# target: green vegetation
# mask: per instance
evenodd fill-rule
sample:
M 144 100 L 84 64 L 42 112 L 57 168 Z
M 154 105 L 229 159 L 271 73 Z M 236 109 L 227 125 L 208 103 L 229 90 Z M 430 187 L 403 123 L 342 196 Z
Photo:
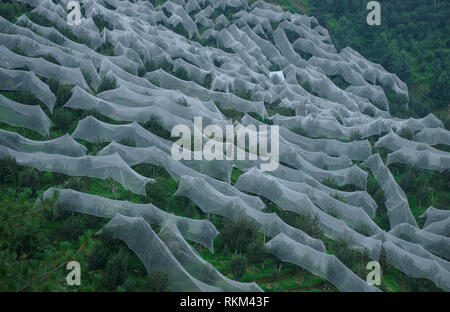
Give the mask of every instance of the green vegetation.
M 132 167 L 140 174 L 156 179 L 157 183 L 147 186 L 147 197 L 133 194 L 111 179 L 105 180 L 81 177 L 71 177 L 56 173 L 38 171 L 34 169 L 17 165 L 13 158 L 1 158 L 0 164 L 0 290 L 47 291 L 161 291 L 171 290 L 167 274 L 152 269 L 148 273 L 140 260 L 122 241 L 112 238 L 108 232 L 94 236 L 109 220 L 71 212 L 56 204 L 56 197 L 35 206 L 35 201 L 51 186 L 68 188 L 113 199 L 125 200 L 137 203 L 152 203 L 167 212 L 196 219 L 210 219 L 220 232 L 214 243 L 215 253 L 195 243 L 191 243 L 201 256 L 228 277 L 245 282 L 256 281 L 265 291 L 336 291 L 335 287 L 325 280 L 294 265 L 280 262 L 268 253 L 264 245 L 267 237 L 256 230 L 255 225 L 245 220 L 231 221 L 216 215 L 205 214 L 189 198 L 173 196 L 179 185 L 164 168 L 144 164 Z M 296 12 L 308 10 L 317 16 L 322 24 L 330 29 L 339 49 L 349 44 L 373 61 L 382 63 L 387 69 L 397 73 L 409 84 L 411 92 L 411 110 L 406 112 L 399 110 L 398 100 L 392 92 L 386 91 L 395 115 L 422 116 L 432 110 L 447 117 L 445 107 L 448 103 L 448 42 L 444 35 L 449 26 L 441 25 L 446 6 L 440 2 L 441 13 L 432 13 L 433 20 L 420 21 L 409 35 L 405 30 L 410 24 L 400 22 L 424 14 L 434 4 L 417 0 L 404 3 L 420 3 L 412 14 L 402 14 L 402 4 L 382 2 L 392 14 L 386 20 L 386 25 L 376 29 L 365 29 L 365 10 L 357 1 L 302 1 L 282 0 L 275 2 L 284 8 Z M 419 217 L 429 205 L 444 209 L 448 208 L 450 195 L 449 172 L 438 174 L 407 166 L 389 166 L 395 178 L 407 194 L 413 214 L 419 222 L 423 222 Z M 324 235 L 317 215 L 307 214 L 300 215 L 282 210 L 273 203 L 263 198 L 267 207 L 265 212 L 274 212 L 288 224 L 324 241 L 328 253 L 335 255 L 356 274 L 365 279 L 368 259 L 367 251 L 350 249 L 344 240 L 332 241 Z M 71 98 L 73 86 L 60 84 L 57 80 L 40 78 L 51 88 L 57 99 L 53 115 L 31 92 L 1 92 L 10 99 L 25 104 L 39 104 L 51 118 L 54 126 L 49 137 L 57 137 L 73 131 L 80 120 L 89 115 L 112 124 L 120 123 L 97 113 L 61 108 Z M 383 273 L 381 289 L 387 291 L 434 291 L 439 290 L 428 280 L 411 278 L 386 263 L 385 255 L 381 254 Z M 383 192 L 370 172 L 367 189 L 378 205 L 375 221 L 382 229 L 389 230 L 389 222 Z M 65 282 L 65 264 L 73 259 L 82 264 L 83 282 L 80 287 L 67 286 Z M 173 62 L 166 60 L 147 60 L 139 69 L 139 77 L 158 69 L 173 73 Z M 26 11 L 22 6 L 3 1 L 0 5 L 0 15 L 13 21 Z M 61 45 L 67 39 L 82 43 L 68 28 L 61 28 L 49 35 L 49 40 Z M 160 137 L 172 140 L 169 132 L 161 126 L 161 120 L 152 118 L 144 127 Z M 43 140 L 42 136 L 30 130 L 0 123 L 0 128 L 18 133 L 30 139 Z M 278 102 L 271 105 L 265 104 L 270 117 L 276 113 L 289 116 L 295 113 L 291 110 L 277 107 Z M 98 92 L 118 88 L 114 78 L 103 77 Z M 94 155 L 108 143 L 90 143 L 78 140 L 87 147 L 89 155 Z M 113 28 L 100 15 L 92 17 L 99 30 Z M 221 109 L 224 115 L 232 120 L 240 120 L 244 115 L 234 110 Z M 31 20 L 45 26 L 53 25 L 40 15 L 27 12 Z M 107 42 L 96 51 L 105 55 L 114 55 L 114 47 Z M 180 67 L 174 74 L 182 79 L 188 80 L 186 69 Z M 339 77 L 330 77 L 336 85 L 345 88 L 348 84 Z M 231 178 L 233 185 L 243 172 L 234 167 Z M 331 181 L 327 181 L 333 188 L 351 191 L 358 189 L 350 186 L 338 187 Z M 251 91 L 234 93 L 245 99 L 252 99 Z M 207 75 L 203 86 L 211 88 L 212 75 Z M 119 143 L 129 146 L 136 146 L 136 142 L 128 139 Z M 202 45 L 217 46 L 212 41 L 200 39 Z M 187 100 L 183 97 L 176 102 L 182 106 L 187 106 Z M 270 121 L 251 113 L 258 120 L 270 125 Z M 400 132 L 401 137 L 411 138 L 414 133 Z M 223 60 L 215 59 L 214 64 L 219 67 L 225 64 Z M 387 150 L 378 149 L 380 153 L 385 161 Z M 234 12 L 228 8 L 225 14 L 229 19 Z M 352 139 L 361 139 L 361 133 L 354 133 Z M 270 69 L 274 71 L 281 69 L 274 63 Z M 289 40 L 295 40 L 295 35 L 288 33 Z M 51 56 L 45 56 L 47 60 L 57 63 Z M 311 86 L 305 83 L 304 88 L 311 91 Z M 344 9 L 350 9 L 350 14 L 342 13 Z M 180 34 L 187 36 L 186 32 L 176 29 Z M 111 11 L 116 8 L 105 4 Z M 342 197 L 335 195 L 336 199 L 343 201 Z M 165 1 L 155 0 L 154 5 Z M 302 58 L 311 56 L 304 52 Z M 17 54 L 25 54 L 17 48 Z M 369 43 L 374 37 L 376 43 Z M 304 128 L 297 131 L 304 134 Z M 376 138 L 371 138 L 372 146 Z
M 448 17 L 450 12 L 450 3 L 446 1 L 413 0 L 397 1 L 381 0 L 382 16 L 382 25 L 376 27 L 367 25 L 366 18 L 368 12 L 365 7 L 367 2 L 351 0 L 320 0 L 308 2 L 306 6 L 306 14 L 315 16 L 321 25 L 328 29 L 331 37 L 338 50 L 349 46 L 373 62 L 382 64 L 388 71 L 395 73 L 408 84 L 410 92 L 410 110 L 405 112 L 401 110 L 401 105 L 391 98 L 391 113 L 405 117 L 409 115 L 418 116 L 423 116 L 431 112 L 448 117 L 448 111 L 444 111 L 450 102 L 450 94 L 447 86 L 450 74 L 449 59 L 449 39 L 447 35 L 449 31 Z M 304 1 L 286 1 L 293 3 L 300 3 Z
M 185 68 L 183 67 L 179 67 L 175 72 L 175 76 L 183 80 L 188 81 L 190 80 L 187 72 Z
M 146 73 L 154 71 L 160 69 L 162 69 L 169 73 L 173 71 L 173 67 L 174 67 L 173 63 L 165 59 L 157 61 L 153 60 L 146 60 L 142 66 L 138 68 L 138 76 L 143 77 Z M 141 56 L 142 60 L 143 59 L 145 57 Z
M 115 53 L 114 47 L 110 42 L 106 42 L 104 43 L 95 51 L 103 55 L 108 56 L 114 56 L 114 51 Z
M 111 31 L 112 29 L 113 31 L 113 26 L 112 26 L 104 19 L 103 15 L 94 15 L 92 18 L 100 33 L 102 32 L 104 28 L 106 28 Z
M 231 266 L 231 270 L 235 279 L 238 280 L 240 280 L 244 275 L 246 271 L 246 259 L 241 255 L 237 255 L 233 256 L 230 264 Z
M 230 221 L 225 224 L 221 233 L 223 243 L 229 247 L 232 252 L 245 253 L 249 244 L 257 238 L 258 233 L 256 227 L 252 224 L 245 220 L 240 220 L 236 222 Z
M 19 17 L 23 12 L 22 7 L 16 4 L 10 3 L 10 1 L 4 1 L 2 0 L 0 3 L 0 16 L 1 16 L 8 20 L 12 22 L 15 22 L 18 16 Z
M 117 82 L 115 77 L 111 76 L 112 77 L 107 76 L 103 76 L 102 79 L 101 83 L 97 91 L 99 93 L 109 90 L 115 89 L 118 88 Z

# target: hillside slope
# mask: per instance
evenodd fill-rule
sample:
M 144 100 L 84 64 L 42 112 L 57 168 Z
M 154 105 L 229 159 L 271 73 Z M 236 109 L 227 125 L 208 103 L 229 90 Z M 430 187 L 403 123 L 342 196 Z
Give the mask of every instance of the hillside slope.
M 149 1 L 85 0 L 80 25 L 67 24 L 66 1 L 2 1 L 0 12 L 0 188 L 1 197 L 0 281 L 1 290 L 146 291 L 285 291 L 421 291 L 450 289 L 448 216 L 449 190 L 449 132 L 433 113 L 410 119 L 392 118 L 401 108 L 405 110 L 412 95 L 405 81 L 351 48 L 335 47 L 333 38 L 315 17 L 289 12 L 263 1 L 227 0 Z M 263 172 L 260 166 L 265 158 L 249 159 L 250 149 L 243 150 L 247 160 L 177 161 L 171 156 L 172 128 L 181 124 L 193 129 L 194 117 L 202 117 L 205 124 L 216 125 L 223 130 L 232 124 L 280 126 L 280 165 L 276 171 Z M 80 262 L 83 275 L 82 286 L 67 286 L 65 264 L 72 259 Z M 383 270 L 382 284 L 377 288 L 366 283 L 368 261 L 378 260 Z M 212 136 L 204 135 L 203 142 L 209 142 Z M 310 7 L 304 2 L 297 10 Z

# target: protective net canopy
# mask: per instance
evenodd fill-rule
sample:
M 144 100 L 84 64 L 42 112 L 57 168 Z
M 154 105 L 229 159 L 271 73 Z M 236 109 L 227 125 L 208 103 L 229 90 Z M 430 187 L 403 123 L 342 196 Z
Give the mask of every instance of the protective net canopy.
M 442 172 L 446 171 L 450 169 L 450 153 L 446 153 L 446 156 L 440 153 L 436 153 L 428 150 L 413 150 L 409 148 L 403 147 L 398 150 L 388 155 L 387 161 L 387 165 L 395 163 L 408 164 L 421 168 L 434 171 Z
M 292 227 L 285 223 L 274 213 L 266 213 L 256 210 L 250 206 L 239 197 L 233 197 L 224 195 L 215 190 L 212 186 L 202 179 L 186 176 L 182 176 L 180 180 L 179 187 L 174 196 L 185 196 L 192 200 L 203 212 L 220 215 L 235 221 L 245 219 L 254 222 L 255 226 L 262 232 L 267 235 L 273 237 L 282 232 L 295 240 L 312 247 L 320 251 L 326 251 L 322 241 L 312 238 L 302 231 Z
M 410 276 L 417 278 L 424 278 L 432 280 L 436 285 L 446 291 L 450 290 L 449 276 L 450 272 L 432 260 L 418 256 L 404 249 L 389 241 L 382 244 L 384 252 L 385 250 L 387 262 Z
M 104 230 L 112 234 L 114 238 L 118 238 L 124 241 L 131 250 L 136 253 L 143 263 L 146 269 L 150 274 L 154 270 L 166 273 L 169 279 L 170 290 L 180 292 L 216 292 L 221 291 L 221 289 L 202 282 L 191 275 L 180 263 L 164 243 L 142 217 L 137 218 L 124 216 L 117 214 L 105 225 Z
M 49 135 L 49 130 L 52 126 L 52 122 L 39 105 L 26 105 L 15 102 L 11 100 L 0 94 L 0 121 L 9 125 L 26 128 L 34 131 L 45 137 Z
M 172 223 L 165 225 L 158 234 L 158 236 L 167 246 L 176 258 L 184 267 L 189 273 L 205 283 L 221 288 L 225 291 L 234 292 L 240 291 L 249 292 L 257 292 L 263 290 L 255 283 L 243 283 L 231 280 L 221 273 L 210 264 L 199 256 L 198 252 L 190 245 L 185 241 L 178 228 L 180 228 Z
M 213 242 L 218 233 L 214 225 L 208 220 L 198 220 L 178 216 L 166 212 L 162 210 L 150 203 L 146 204 L 138 204 L 125 201 L 114 200 L 69 189 L 65 189 L 49 188 L 43 195 L 44 199 L 57 197 L 57 203 L 64 209 L 105 218 L 111 218 L 118 213 L 124 216 L 133 217 L 143 217 L 148 223 L 161 226 L 169 222 L 176 225 L 187 239 L 197 242 L 213 251 Z
M 325 278 L 341 291 L 348 292 L 376 292 L 380 290 L 375 287 L 371 286 L 346 267 L 336 256 L 320 252 L 308 246 L 303 245 L 293 240 L 281 232 L 280 234 L 265 244 L 269 252 L 282 261 L 295 264 L 305 269 L 314 274 Z
M 407 197 L 405 193 L 397 183 L 388 168 L 383 162 L 379 154 L 374 154 L 361 165 L 369 167 L 378 183 L 385 193 L 385 204 L 388 211 L 389 219 L 391 228 L 402 223 L 407 223 L 417 227 L 417 224 L 410 210 Z
M 77 157 L 86 155 L 87 149 L 84 145 L 77 143 L 70 135 L 66 134 L 55 139 L 44 141 L 35 141 L 26 138 L 17 133 L 0 129 L 0 145 L 7 147 L 16 151 L 28 153 L 42 152 L 49 154 L 58 154 L 68 156 Z
M 419 244 L 429 251 L 435 254 L 450 260 L 450 238 L 448 237 L 436 234 L 423 230 L 421 230 L 408 224 L 400 224 L 390 230 L 390 234 L 397 236 L 411 242 Z
M 55 96 L 50 90 L 48 86 L 43 82 L 32 72 L 17 70 L 9 70 L 4 68 L 0 68 L 0 89 L 4 90 L 15 91 L 27 91 L 32 92 L 33 95 L 47 106 L 51 113 L 53 112 L 53 108 L 55 104 L 56 100 Z
M 372 258 L 377 260 L 379 256 L 381 246 L 380 242 L 366 237 L 351 228 L 366 228 L 372 235 L 382 230 L 378 227 L 362 209 L 346 205 L 339 205 L 338 201 L 334 202 L 332 200 L 329 206 L 322 201 L 320 203 L 316 201 L 321 209 L 316 206 L 305 193 L 293 190 L 285 186 L 276 179 L 255 168 L 240 176 L 235 185 L 238 189 L 263 196 L 267 198 L 276 204 L 282 209 L 295 212 L 300 215 L 305 214 L 318 215 L 321 227 L 326 235 L 334 239 L 344 239 L 350 247 L 357 246 L 360 248 L 366 248 Z M 335 213 L 336 217 L 331 216 Z
M 414 136 L 414 141 L 424 143 L 426 143 L 430 145 L 436 145 L 441 144 L 445 145 L 450 146 L 450 133 L 449 131 L 442 128 L 424 128 L 418 133 Z
M 353 160 L 358 160 L 362 161 L 368 158 L 371 154 L 371 145 L 367 140 L 361 141 L 343 142 L 333 139 L 314 139 L 303 136 L 296 133 L 281 125 L 280 130 L 280 136 L 284 139 L 306 150 L 313 152 L 322 152 L 331 156 L 345 156 Z M 247 114 L 241 119 L 241 123 L 245 126 L 250 124 L 257 125 L 261 125 L 262 123 Z
M 450 217 L 450 210 L 445 210 L 437 209 L 431 206 L 425 211 L 423 215 L 421 215 L 421 218 L 426 217 L 425 223 L 424 224 L 424 228 L 431 224 L 435 222 L 438 222 L 446 219 Z
M 121 184 L 124 188 L 141 195 L 145 195 L 145 187 L 147 183 L 155 183 L 154 179 L 149 178 L 142 176 L 129 167 L 118 154 L 106 156 L 88 156 L 74 157 L 57 154 L 50 154 L 41 152 L 29 153 L 19 152 L 0 145 L 0 158 L 8 156 L 14 158 L 19 165 L 31 167 L 41 171 L 46 171 L 62 173 L 71 176 L 77 176 L 94 177 L 104 179 L 111 178 Z

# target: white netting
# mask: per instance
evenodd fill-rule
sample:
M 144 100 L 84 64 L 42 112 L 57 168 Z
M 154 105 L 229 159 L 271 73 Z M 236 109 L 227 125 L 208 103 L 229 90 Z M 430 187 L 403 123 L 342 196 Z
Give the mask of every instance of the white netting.
M 423 228 L 426 231 L 436 234 L 448 237 L 450 237 L 450 217 L 446 217 L 448 218 L 438 221 L 434 222 L 430 224 Z
M 401 223 L 407 223 L 417 227 L 417 224 L 410 210 L 407 197 L 405 193 L 397 183 L 388 168 L 384 164 L 379 154 L 374 154 L 361 165 L 369 167 L 378 183 L 385 193 L 385 205 L 388 210 L 388 214 L 391 228 L 392 228 Z
M 442 154 L 443 152 L 439 154 L 428 150 L 415 150 L 403 147 L 395 152 L 388 155 L 387 161 L 387 165 L 394 163 L 410 164 L 419 168 L 436 171 L 442 172 L 450 169 L 450 153 Z
M 274 237 L 280 233 L 284 233 L 288 236 L 297 241 L 323 252 L 326 249 L 320 240 L 312 238 L 300 230 L 292 227 L 283 222 L 275 213 L 263 213 L 251 207 L 239 197 L 233 197 L 224 195 L 216 190 L 203 179 L 186 176 L 181 176 L 179 187 L 175 195 L 178 196 L 186 196 L 196 203 L 199 208 L 206 213 L 217 214 L 236 221 L 241 219 L 245 219 L 255 223 L 259 230 L 269 236 Z
M 419 133 L 415 135 L 414 140 L 415 141 L 425 143 L 432 145 L 442 144 L 450 146 L 450 133 L 449 131 L 442 128 L 423 128 Z
M 156 234 L 149 225 L 142 217 L 136 218 L 123 216 L 117 213 L 105 226 L 104 230 L 112 233 L 113 237 L 123 240 L 128 246 L 132 250 L 136 253 L 143 263 L 148 273 L 150 273 L 154 270 L 166 273 L 169 279 L 169 288 L 171 291 L 184 292 L 194 292 L 201 291 L 214 292 L 221 291 L 221 289 L 207 284 L 200 281 L 187 272 L 186 270 L 178 261 L 161 239 Z
M 259 292 L 263 290 L 254 282 L 252 283 L 243 283 L 231 280 L 222 274 L 209 263 L 200 257 L 197 251 L 185 241 L 179 230 L 179 226 L 175 226 L 174 224 L 167 224 L 158 234 L 159 237 L 171 251 L 175 257 L 184 267 L 190 274 L 203 282 L 214 286 L 219 287 L 225 291 L 233 292 L 237 291 L 254 292 Z
M 41 152 L 51 154 L 58 154 L 75 157 L 86 155 L 87 148 L 84 146 L 76 142 L 70 135 L 66 134 L 58 138 L 46 141 L 34 141 L 26 138 L 17 133 L 3 130 L 0 129 L 0 145 L 4 146 L 17 151 L 29 153 Z
M 314 249 L 297 242 L 291 239 L 283 233 L 281 233 L 267 243 L 265 243 L 270 253 L 282 261 L 293 263 L 305 269 L 314 274 L 326 279 L 341 291 L 359 292 L 374 291 L 380 291 L 376 288 L 371 286 L 346 267 L 336 256 L 319 252 Z
M 0 94 L 0 122 L 15 126 L 27 128 L 35 131 L 43 136 L 49 136 L 49 130 L 52 125 L 51 121 L 39 105 L 26 105 L 15 102 L 11 100 Z
M 343 142 L 333 139 L 312 139 L 298 134 L 282 126 L 280 128 L 280 136 L 292 143 L 293 143 L 306 150 L 314 152 L 323 152 L 332 156 L 345 156 L 353 160 L 359 160 L 361 161 L 367 159 L 371 154 L 371 145 L 367 140 L 361 141 Z M 251 124 L 256 125 L 263 124 L 247 114 L 241 119 L 241 123 L 245 126 Z
M 318 215 L 321 227 L 326 235 L 335 240 L 340 238 L 345 240 L 350 247 L 367 248 L 371 257 L 378 260 L 381 246 L 379 241 L 368 238 L 352 229 L 364 229 L 372 235 L 382 230 L 378 227 L 362 209 L 341 203 L 328 197 L 328 204 L 326 197 L 319 199 L 316 197 L 315 203 L 319 204 L 320 209 L 309 199 L 310 194 L 296 191 L 285 186 L 276 179 L 256 169 L 252 169 L 239 177 L 239 179 L 235 185 L 238 189 L 265 197 L 273 202 L 282 209 L 294 212 L 301 215 L 303 214 Z
M 435 254 L 445 258 L 450 259 L 450 238 L 423 230 L 421 230 L 408 224 L 399 224 L 390 231 L 391 234 L 422 246 L 426 249 Z
M 38 78 L 34 73 L 25 71 L 16 70 L 8 70 L 0 67 L 0 89 L 4 90 L 19 91 L 28 91 L 32 93 L 42 102 L 49 108 L 50 112 L 53 112 L 53 109 L 56 99 L 52 92 L 50 91 L 49 87 Z
M 169 222 L 175 224 L 186 237 L 186 238 L 201 244 L 213 251 L 213 242 L 218 233 L 214 225 L 208 220 L 198 220 L 178 216 L 166 212 L 162 210 L 150 203 L 146 204 L 138 204 L 125 201 L 114 200 L 69 189 L 64 189 L 50 188 L 43 193 L 43 198 L 53 198 L 57 193 L 57 202 L 63 209 L 105 218 L 111 218 L 118 213 L 125 216 L 132 217 L 141 217 L 151 224 L 161 226 Z
M 420 216 L 421 218 L 426 217 L 425 223 L 424 224 L 424 228 L 433 223 L 436 222 L 444 220 L 450 217 L 450 210 L 445 210 L 437 209 L 433 207 L 430 207 Z
M 11 51 L 4 46 L 0 46 L 0 64 L 8 69 L 18 69 L 25 68 L 34 73 L 50 79 L 53 78 L 65 84 L 70 84 L 77 85 L 85 89 L 90 89 L 80 69 L 78 68 L 70 68 L 58 65 L 41 58 L 33 58 L 19 55 Z
M 450 291 L 450 272 L 439 265 L 435 261 L 414 255 L 406 250 L 399 247 L 391 242 L 387 242 L 383 243 L 383 248 L 386 254 L 386 258 L 388 263 L 396 267 L 404 273 L 416 278 L 426 278 L 431 280 L 439 287 L 446 291 Z
M 32 167 L 40 171 L 48 171 L 62 173 L 71 176 L 79 176 L 94 177 L 104 179 L 111 178 L 118 182 L 125 188 L 137 194 L 146 195 L 145 187 L 147 183 L 153 183 L 155 180 L 140 175 L 127 165 L 118 154 L 106 156 L 91 156 L 73 157 L 56 154 L 49 154 L 41 152 L 29 153 L 18 152 L 4 146 L 0 146 L 0 157 L 4 157 L 9 156 L 15 159 L 18 165 Z
M 428 151 L 432 153 L 446 156 L 450 156 L 450 153 L 442 151 L 432 147 L 425 143 L 419 143 L 405 139 L 401 137 L 393 132 L 389 133 L 378 140 L 374 146 L 377 147 L 381 147 L 386 148 L 392 151 L 396 151 L 402 149 L 400 148 L 405 148 L 416 151 Z M 439 127 L 435 129 L 440 129 Z

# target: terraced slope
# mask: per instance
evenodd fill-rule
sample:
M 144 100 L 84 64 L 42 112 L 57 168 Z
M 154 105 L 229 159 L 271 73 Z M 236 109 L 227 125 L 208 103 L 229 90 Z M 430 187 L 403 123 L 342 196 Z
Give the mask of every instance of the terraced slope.
M 445 216 L 445 206 L 427 210 L 425 228 L 420 227 L 425 205 L 448 200 L 449 151 L 446 145 L 450 134 L 433 114 L 421 119 L 392 119 L 385 90 L 396 93 L 407 106 L 409 87 L 396 76 L 348 47 L 338 54 L 327 31 L 312 17 L 291 13 L 260 0 L 249 4 L 244 0 L 181 0 L 164 2 L 104 0 L 83 1 L 81 25 L 67 24 L 66 1 L 21 1 L 6 5 L 0 21 L 0 155 L 2 163 L 2 200 L 4 204 L 2 239 L 4 289 L 17 290 L 41 289 L 48 290 L 73 289 L 64 284 L 64 272 L 58 271 L 69 259 L 77 259 L 89 274 L 82 290 L 262 291 L 267 290 L 377 291 L 382 290 L 450 289 L 449 218 Z M 177 161 L 171 156 L 173 126 L 181 124 L 193 129 L 194 117 L 202 117 L 204 126 L 215 125 L 224 130 L 227 125 L 278 125 L 280 129 L 280 164 L 275 171 L 263 172 L 260 168 L 263 158 L 246 150 L 247 160 Z M 407 175 L 420 173 L 439 193 L 416 206 L 397 182 L 401 170 Z M 381 288 L 366 284 L 366 263 L 380 260 L 384 273 Z M 242 270 L 244 259 L 231 253 L 243 253 L 250 265 Z M 438 131 L 440 140 L 425 134 Z M 104 235 L 92 235 L 102 228 Z M 46 278 L 56 273 L 53 282 Z

